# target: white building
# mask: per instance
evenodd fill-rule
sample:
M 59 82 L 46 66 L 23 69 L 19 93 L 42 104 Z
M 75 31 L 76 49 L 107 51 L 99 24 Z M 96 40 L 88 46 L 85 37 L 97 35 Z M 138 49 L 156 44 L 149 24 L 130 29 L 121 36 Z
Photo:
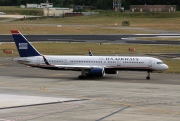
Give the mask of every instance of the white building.
M 20 8 L 25 8 L 27 6 L 23 5 L 20 5 Z
M 53 7 L 53 3 L 40 3 L 41 8 L 52 8 Z
M 53 7 L 53 3 L 41 3 L 39 4 L 27 4 L 26 7 L 29 8 L 52 8 Z
M 44 8 L 43 13 L 44 11 L 44 16 L 62 16 L 66 13 L 72 13 L 73 11 L 73 9 L 67 8 Z
M 39 4 L 26 4 L 26 7 L 29 8 L 37 8 L 37 5 Z
M 3 12 L 0 12 L 0 15 L 5 15 L 7 13 Z

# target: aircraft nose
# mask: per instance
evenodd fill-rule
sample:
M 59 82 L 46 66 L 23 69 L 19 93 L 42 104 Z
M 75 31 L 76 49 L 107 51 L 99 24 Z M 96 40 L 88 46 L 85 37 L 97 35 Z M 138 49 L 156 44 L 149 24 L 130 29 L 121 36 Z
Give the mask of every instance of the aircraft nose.
M 165 71 L 166 70 L 169 68 L 168 65 L 165 64 L 164 67 Z

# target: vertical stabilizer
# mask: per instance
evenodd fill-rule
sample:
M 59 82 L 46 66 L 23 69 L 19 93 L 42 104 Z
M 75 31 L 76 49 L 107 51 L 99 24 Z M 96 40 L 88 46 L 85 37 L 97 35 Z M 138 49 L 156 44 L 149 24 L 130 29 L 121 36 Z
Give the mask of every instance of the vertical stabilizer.
M 36 56 L 40 56 L 41 54 L 30 44 L 32 43 L 28 43 L 30 42 L 17 30 L 11 30 L 12 35 L 14 39 L 17 49 L 19 53 L 20 57 L 25 57 Z

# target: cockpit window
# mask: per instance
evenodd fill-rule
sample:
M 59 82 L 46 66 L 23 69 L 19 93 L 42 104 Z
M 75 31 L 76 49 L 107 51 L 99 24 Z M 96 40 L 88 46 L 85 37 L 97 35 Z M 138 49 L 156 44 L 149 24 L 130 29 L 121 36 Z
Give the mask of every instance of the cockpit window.
M 157 62 L 157 64 L 165 64 L 162 62 Z

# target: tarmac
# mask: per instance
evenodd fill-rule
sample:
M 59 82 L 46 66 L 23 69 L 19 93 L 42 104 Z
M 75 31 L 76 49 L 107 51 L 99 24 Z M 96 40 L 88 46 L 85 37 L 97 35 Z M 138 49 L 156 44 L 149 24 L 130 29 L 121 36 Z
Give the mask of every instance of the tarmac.
M 156 44 L 163 45 L 180 45 L 180 41 L 168 41 L 169 37 L 174 38 L 180 37 L 180 34 L 134 34 L 128 35 L 124 34 L 110 35 L 40 35 L 36 34 L 38 35 L 23 35 L 31 42 L 67 42 L 72 43 L 70 42 L 92 43 L 97 43 L 102 44 L 100 43 L 111 44 L 153 44 L 158 45 Z M 0 42 L 4 43 L 5 42 L 14 42 L 13 38 L 11 34 L 7 35 L 0 35 Z M 137 38 L 153 38 L 155 37 L 159 38 L 165 37 L 168 39 L 163 41 L 155 40 L 140 40 Z
M 29 67 L 12 62 L 10 57 L 0 57 L 0 121 L 25 121 L 29 120 L 36 121 L 98 121 L 150 121 L 154 120 L 158 121 L 179 121 L 180 117 L 180 74 L 151 73 L 151 80 L 146 80 L 146 72 L 129 72 L 121 71 L 115 75 L 106 75 L 101 78 L 89 78 L 85 80 L 78 80 L 78 76 L 81 72 L 71 71 L 60 71 L 46 70 Z

